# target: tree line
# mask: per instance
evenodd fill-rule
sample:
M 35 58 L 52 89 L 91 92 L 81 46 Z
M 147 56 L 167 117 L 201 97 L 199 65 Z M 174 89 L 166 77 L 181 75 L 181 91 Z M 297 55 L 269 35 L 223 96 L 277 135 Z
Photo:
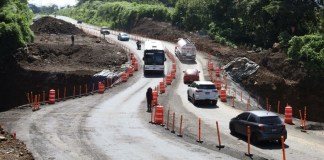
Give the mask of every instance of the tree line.
M 78 18 L 96 22 L 105 23 L 113 28 L 124 29 L 131 27 L 140 18 L 144 16 L 149 17 L 169 22 L 181 29 L 188 31 L 206 30 L 211 38 L 220 43 L 234 47 L 237 46 L 255 46 L 265 48 L 271 48 L 274 43 L 279 43 L 282 51 L 287 53 L 292 60 L 305 62 L 310 69 L 323 72 L 324 66 L 324 28 L 324 4 L 323 0 L 228 0 L 154 0 L 150 1 L 146 0 L 127 0 L 124 2 L 115 2 L 118 0 L 103 0 L 99 1 L 89 0 L 80 0 L 77 6 L 69 11 L 70 15 L 77 15 Z M 83 14 L 86 12 L 91 12 L 88 14 Z M 91 7 L 91 11 L 87 10 Z M 159 10 L 156 8 L 164 8 Z M 79 12 L 81 14 L 73 14 Z
M 164 21 L 169 22 L 181 29 L 188 31 L 206 30 L 211 38 L 220 43 L 228 45 L 233 47 L 238 46 L 256 46 L 266 48 L 270 48 L 275 43 L 280 43 L 282 50 L 293 60 L 305 62 L 307 66 L 313 70 L 324 72 L 324 31 L 324 17 L 323 0 L 213 0 L 125 0 L 121 2 L 117 0 L 79 0 L 78 6 L 70 7 L 56 11 L 58 8 L 48 8 L 56 12 L 90 23 L 102 26 L 106 25 L 113 28 L 126 30 L 132 27 L 140 18 L 147 17 L 159 21 Z M 32 14 L 27 5 L 27 0 L 0 0 L 0 43 L 1 41 L 0 56 L 10 54 L 13 50 L 33 40 L 33 35 L 29 27 L 31 23 Z M 30 7 L 35 11 L 36 7 Z

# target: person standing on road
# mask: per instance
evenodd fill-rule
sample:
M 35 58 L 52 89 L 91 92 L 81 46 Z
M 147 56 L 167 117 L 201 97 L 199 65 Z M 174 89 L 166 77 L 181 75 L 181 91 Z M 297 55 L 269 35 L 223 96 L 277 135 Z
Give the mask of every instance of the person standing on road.
M 71 35 L 72 47 L 74 44 L 74 35 Z
M 140 50 L 141 50 L 141 43 L 138 39 L 136 43 L 137 45 L 137 49 Z
M 147 104 L 147 112 L 151 112 L 151 108 L 152 106 L 151 105 L 153 96 L 152 93 L 152 89 L 150 86 L 147 90 L 146 94 Z

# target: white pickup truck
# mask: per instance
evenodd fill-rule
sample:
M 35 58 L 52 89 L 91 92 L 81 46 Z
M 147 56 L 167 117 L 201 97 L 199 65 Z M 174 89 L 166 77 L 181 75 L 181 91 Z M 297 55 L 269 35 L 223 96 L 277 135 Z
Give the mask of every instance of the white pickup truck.
M 196 59 L 196 48 L 193 42 L 186 38 L 179 38 L 179 39 L 176 45 L 175 49 L 175 53 L 177 57 L 181 60 L 190 60 L 195 61 Z

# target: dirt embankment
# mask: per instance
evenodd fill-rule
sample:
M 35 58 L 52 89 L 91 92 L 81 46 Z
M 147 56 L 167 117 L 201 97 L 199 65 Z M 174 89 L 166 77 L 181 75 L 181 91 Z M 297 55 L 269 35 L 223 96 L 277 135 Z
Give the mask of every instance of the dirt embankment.
M 97 37 L 88 35 L 74 25 L 61 20 L 49 17 L 43 17 L 34 23 L 31 27 L 35 34 L 35 38 L 34 43 L 30 44 L 26 47 L 18 49 L 13 58 L 9 59 L 5 69 L 2 71 L 4 76 L 0 80 L 2 92 L 0 96 L 5 100 L 1 103 L 0 111 L 9 110 L 7 109 L 27 103 L 26 92 L 42 93 L 44 91 L 48 92 L 49 89 L 54 88 L 54 89 L 67 87 L 67 94 L 71 94 L 74 85 L 78 86 L 86 84 L 92 75 L 105 69 L 116 71 L 120 70 L 120 66 L 127 61 L 127 56 L 123 49 L 114 44 L 109 43 Z M 74 35 L 74 44 L 72 45 L 71 35 Z
M 286 54 L 281 52 L 273 52 L 270 50 L 266 50 L 259 52 L 250 51 L 250 50 L 242 48 L 235 49 L 220 45 L 205 36 L 200 36 L 195 33 L 187 33 L 179 30 L 171 26 L 171 24 L 160 22 L 155 22 L 150 19 L 141 19 L 129 32 L 153 38 L 175 42 L 181 37 L 186 37 L 190 38 L 195 42 L 198 49 L 216 56 L 223 65 L 238 57 L 246 57 L 257 63 L 260 67 L 257 72 L 241 82 L 239 83 L 246 88 L 254 98 L 260 97 L 260 103 L 265 106 L 267 96 L 269 99 L 269 103 L 272 107 L 272 111 L 277 111 L 278 100 L 280 103 L 280 111 L 282 114 L 287 103 L 293 106 L 293 112 L 296 117 L 299 115 L 299 109 L 303 110 L 305 105 L 307 108 L 307 119 L 313 121 L 324 122 L 324 117 L 320 115 L 324 114 L 324 86 L 322 83 L 324 80 L 324 75 L 310 75 L 301 63 L 295 63 L 289 60 Z
M 3 160 L 32 160 L 34 159 L 32 155 L 27 149 L 26 145 L 23 142 L 19 140 L 14 137 L 14 133 L 11 133 L 11 134 L 7 132 L 0 126 L 0 159 Z
M 23 104 L 27 104 L 26 92 L 33 92 L 33 94 L 40 94 L 45 90 L 48 97 L 48 90 L 53 88 L 56 89 L 66 87 L 66 95 L 72 95 L 73 90 L 73 86 L 78 86 L 86 84 L 91 80 L 92 75 L 104 69 L 108 69 L 112 71 L 119 71 L 121 65 L 127 62 L 127 54 L 119 47 L 106 41 L 101 40 L 97 37 L 86 35 L 84 32 L 73 25 L 64 21 L 48 17 L 44 17 L 35 22 L 31 27 L 35 34 L 35 40 L 33 44 L 28 44 L 27 47 L 18 49 L 15 55 L 9 58 L 0 71 L 2 76 L 0 80 L 0 96 L 2 99 L 0 107 L 0 111 L 4 111 Z M 25 144 L 19 140 L 13 138 L 12 133 L 8 133 L 1 129 L 1 121 L 0 123 L 0 159 L 10 159 L 25 160 L 34 159 L 32 155 L 27 149 Z M 71 35 L 74 35 L 74 44 L 72 45 Z

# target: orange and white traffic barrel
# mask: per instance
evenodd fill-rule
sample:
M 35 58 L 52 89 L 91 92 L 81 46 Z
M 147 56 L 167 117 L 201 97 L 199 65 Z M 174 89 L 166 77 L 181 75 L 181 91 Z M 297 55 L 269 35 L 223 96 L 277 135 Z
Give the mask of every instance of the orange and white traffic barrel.
M 292 112 L 292 107 L 289 105 L 288 104 L 285 108 L 284 122 L 288 124 L 293 124 L 292 115 L 293 115 Z
M 49 92 L 49 99 L 48 103 L 51 104 L 55 104 L 55 90 L 53 89 L 52 88 Z

